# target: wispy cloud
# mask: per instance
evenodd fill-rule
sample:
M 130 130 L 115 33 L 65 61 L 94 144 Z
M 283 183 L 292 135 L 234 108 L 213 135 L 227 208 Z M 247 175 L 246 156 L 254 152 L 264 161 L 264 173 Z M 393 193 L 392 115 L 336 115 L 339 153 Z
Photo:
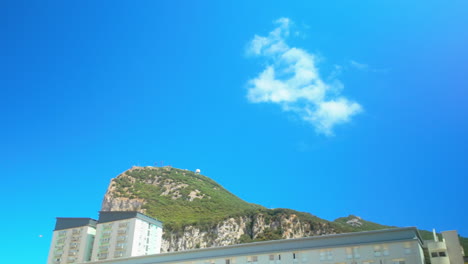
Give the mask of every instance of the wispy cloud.
M 360 70 L 369 70 L 369 65 L 357 62 L 353 60 L 351 60 L 350 63 L 350 65 Z
M 362 111 L 362 107 L 357 103 L 347 99 L 340 95 L 343 86 L 341 82 L 335 79 L 325 81 L 320 77 L 317 65 L 317 56 L 303 49 L 289 46 L 286 41 L 290 33 L 291 21 L 287 18 L 281 18 L 274 22 L 278 26 L 266 36 L 255 35 L 248 45 L 247 55 L 262 57 L 267 59 L 267 63 L 263 71 L 254 78 L 248 81 L 248 88 L 247 99 L 253 103 L 274 103 L 280 105 L 283 110 L 297 114 L 303 120 L 312 124 L 318 133 L 322 133 L 326 135 L 333 135 L 333 129 L 336 125 L 349 122 L 353 116 Z
M 370 65 L 362 63 L 352 60 L 349 61 L 350 66 L 358 70 L 366 72 L 383 73 L 387 73 L 390 71 L 387 69 L 380 69 L 372 67 Z

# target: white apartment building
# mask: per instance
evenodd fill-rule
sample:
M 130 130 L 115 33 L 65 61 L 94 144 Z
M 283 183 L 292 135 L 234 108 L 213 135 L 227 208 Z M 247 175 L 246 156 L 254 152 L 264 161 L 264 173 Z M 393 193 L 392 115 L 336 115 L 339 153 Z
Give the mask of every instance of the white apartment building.
M 260 242 L 220 247 L 191 250 L 109 260 L 91 261 L 92 264 L 208 264 L 424 264 L 423 242 L 416 228 L 410 227 L 371 231 L 330 235 Z
M 132 212 L 100 211 L 99 216 L 91 260 L 94 261 L 148 255 L 160 253 L 162 237 L 162 222 L 137 212 Z
M 47 263 L 50 264 L 80 263 L 92 260 L 91 259 L 91 254 L 95 233 L 96 235 L 96 227 L 97 221 L 90 218 L 66 218 L 58 217 L 56 223 L 53 235 Z
M 425 241 L 429 252 L 430 260 L 431 264 L 464 264 L 463 254 L 464 255 L 463 249 L 460 245 L 459 239 L 457 231 L 445 231 L 441 232 L 442 236 L 442 241 L 440 241 L 434 230 L 434 241 Z

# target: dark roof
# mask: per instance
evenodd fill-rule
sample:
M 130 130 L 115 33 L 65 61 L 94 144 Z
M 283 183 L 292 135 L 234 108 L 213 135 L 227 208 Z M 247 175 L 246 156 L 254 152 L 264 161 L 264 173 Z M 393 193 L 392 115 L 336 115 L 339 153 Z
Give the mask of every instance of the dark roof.
M 137 218 L 142 220 L 156 225 L 162 227 L 162 222 L 156 219 L 143 214 L 136 211 L 100 211 L 99 214 L 99 218 L 98 223 L 103 223 L 121 220 L 129 219 L 133 218 Z
M 58 217 L 55 219 L 57 219 L 54 231 L 73 228 L 86 226 L 90 226 L 95 228 L 97 224 L 97 220 L 96 220 L 89 218 L 83 218 L 63 217 Z

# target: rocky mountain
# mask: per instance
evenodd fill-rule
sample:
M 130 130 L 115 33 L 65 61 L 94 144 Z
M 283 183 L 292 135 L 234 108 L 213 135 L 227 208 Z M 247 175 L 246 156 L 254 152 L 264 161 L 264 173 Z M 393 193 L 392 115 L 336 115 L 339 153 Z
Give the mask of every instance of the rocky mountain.
M 266 240 L 283 239 L 358 231 L 382 229 L 393 227 L 373 223 L 352 215 L 331 221 L 324 220 L 311 214 L 288 209 L 268 209 L 262 206 L 245 202 L 208 177 L 190 171 L 167 167 L 133 167 L 114 178 L 110 183 L 102 203 L 102 211 L 138 211 L 163 221 L 164 225 L 162 252 L 168 252 L 198 248 L 203 248 Z M 429 236 L 429 232 L 423 234 Z

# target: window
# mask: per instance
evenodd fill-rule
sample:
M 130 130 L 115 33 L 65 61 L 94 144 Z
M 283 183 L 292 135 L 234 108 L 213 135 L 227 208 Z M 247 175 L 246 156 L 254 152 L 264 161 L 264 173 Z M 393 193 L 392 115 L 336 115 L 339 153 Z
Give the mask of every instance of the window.
M 258 257 L 256 256 L 251 256 L 247 257 L 247 262 L 250 263 L 257 263 L 258 259 Z
M 383 254 L 384 256 L 388 256 L 389 254 L 389 250 L 388 245 L 384 245 L 382 246 Z
M 333 251 L 331 249 L 327 249 L 325 250 L 320 250 L 320 260 L 332 260 L 333 258 Z
M 378 257 L 382 255 L 382 249 L 380 245 L 375 245 L 374 248 L 374 256 Z
M 270 254 L 269 257 L 269 261 L 270 263 L 274 263 L 275 257 L 275 255 L 274 254 Z M 277 263 L 280 263 L 281 257 L 281 256 L 279 253 L 277 259 L 276 257 Z
M 109 249 L 109 245 L 103 245 L 105 246 L 100 246 L 99 249 L 101 251 L 107 251 Z
M 75 242 L 71 242 L 73 243 L 70 243 L 70 248 L 74 248 L 78 247 L 79 243 Z
M 56 246 L 55 244 L 55 249 L 58 250 L 62 250 L 64 248 L 64 244 L 57 244 Z
M 116 249 L 122 249 L 126 247 L 126 243 L 117 243 L 116 245 Z
M 388 256 L 389 254 L 388 245 L 374 245 L 374 256 L 378 257 L 383 256 Z
M 392 259 L 392 264 L 405 264 L 405 260 L 403 259 Z
M 366 260 L 368 261 L 364 261 L 361 263 L 366 264 L 372 264 L 375 262 L 371 260 Z
M 360 258 L 359 249 L 359 247 L 353 247 L 353 252 L 354 258 Z
M 412 252 L 411 246 L 412 247 L 410 242 L 405 242 L 404 244 L 404 248 L 405 254 L 411 254 Z
M 431 257 L 435 258 L 436 257 L 446 257 L 446 253 L 445 251 L 442 251 L 438 252 L 431 252 Z
M 360 258 L 359 249 L 359 247 L 348 247 L 350 248 L 346 248 L 346 255 L 348 259 L 356 258 Z
M 114 257 L 118 258 L 119 257 L 123 257 L 124 255 L 124 251 L 117 251 L 114 253 Z

